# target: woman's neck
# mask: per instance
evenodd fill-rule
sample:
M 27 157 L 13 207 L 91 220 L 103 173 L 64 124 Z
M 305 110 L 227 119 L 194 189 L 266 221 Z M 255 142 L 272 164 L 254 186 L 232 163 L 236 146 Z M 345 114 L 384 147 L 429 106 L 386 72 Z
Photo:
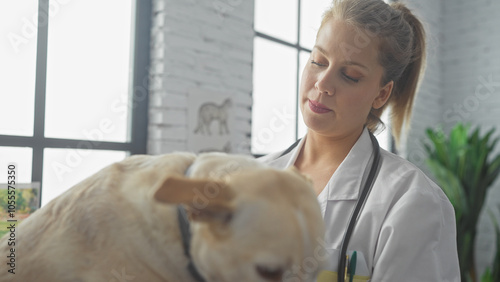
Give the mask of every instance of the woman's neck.
M 301 172 L 311 177 L 316 195 L 320 194 L 331 178 L 334 173 L 345 158 L 358 139 L 362 132 L 362 130 L 348 134 L 341 138 L 335 137 L 331 137 L 318 134 L 312 131 L 308 131 L 304 144 L 294 164 Z
M 305 142 L 299 157 L 302 165 L 323 165 L 330 164 L 336 167 L 344 160 L 362 133 L 363 131 L 363 127 L 362 129 L 340 137 L 334 137 L 322 135 L 312 131 L 308 131 Z

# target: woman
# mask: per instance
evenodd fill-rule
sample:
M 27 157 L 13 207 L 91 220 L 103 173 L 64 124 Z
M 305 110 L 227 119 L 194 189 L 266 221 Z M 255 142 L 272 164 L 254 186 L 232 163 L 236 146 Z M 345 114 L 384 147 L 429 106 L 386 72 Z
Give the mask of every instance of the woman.
M 330 256 L 326 261 L 327 270 L 320 274 L 319 281 L 335 281 L 337 275 L 340 250 L 346 227 L 373 165 L 379 169 L 371 190 L 362 209 L 347 247 L 348 261 L 352 262 L 350 272 L 356 256 L 355 281 L 453 281 L 460 281 L 457 254 L 454 210 L 442 190 L 413 165 L 401 158 L 384 150 L 380 150 L 380 162 L 374 164 L 376 146 L 372 146 L 371 135 L 381 122 L 379 118 L 386 106 L 391 106 L 393 134 L 397 142 L 411 115 L 411 109 L 420 75 L 424 68 L 425 54 L 425 33 L 419 20 L 401 3 L 387 4 L 380 0 L 334 0 L 333 6 L 325 12 L 309 62 L 303 70 L 299 103 L 308 131 L 306 136 L 288 150 L 263 157 L 263 161 L 278 168 L 294 165 L 302 172 L 310 176 L 317 194 L 327 229 L 324 244 Z

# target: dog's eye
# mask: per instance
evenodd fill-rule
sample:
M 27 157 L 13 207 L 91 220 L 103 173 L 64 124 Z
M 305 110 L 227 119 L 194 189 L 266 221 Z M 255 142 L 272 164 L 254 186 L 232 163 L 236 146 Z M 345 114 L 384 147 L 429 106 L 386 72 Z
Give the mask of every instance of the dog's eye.
M 258 274 L 263 278 L 270 281 L 281 281 L 283 276 L 284 271 L 283 268 L 279 267 L 275 268 L 267 267 L 268 266 L 257 265 L 256 268 Z

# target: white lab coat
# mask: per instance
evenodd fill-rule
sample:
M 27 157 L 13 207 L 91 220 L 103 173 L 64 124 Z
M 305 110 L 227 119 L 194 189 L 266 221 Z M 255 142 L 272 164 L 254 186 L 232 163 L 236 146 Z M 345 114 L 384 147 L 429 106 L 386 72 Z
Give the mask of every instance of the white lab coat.
M 368 281 L 409 282 L 431 282 L 460 281 L 459 267 L 456 243 L 456 225 L 453 207 L 441 189 L 414 165 L 398 156 L 381 149 L 381 167 L 371 192 L 359 217 L 348 247 L 348 252 L 357 251 L 357 260 L 356 275 L 365 276 Z M 365 127 L 362 134 L 344 160 L 332 176 L 318 198 L 326 227 L 325 246 L 332 256 L 327 259 L 327 270 L 336 272 L 342 238 L 364 181 L 370 169 L 373 157 L 373 150 L 368 131 Z M 259 159 L 275 168 L 285 168 L 294 164 L 304 142 L 304 137 L 297 146 L 286 155 L 279 157 L 281 152 L 265 156 Z

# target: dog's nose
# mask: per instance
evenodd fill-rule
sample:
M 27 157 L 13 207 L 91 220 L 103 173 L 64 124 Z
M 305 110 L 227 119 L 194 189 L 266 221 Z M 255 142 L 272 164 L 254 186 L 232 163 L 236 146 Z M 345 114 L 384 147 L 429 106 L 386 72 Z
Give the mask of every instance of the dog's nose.
M 281 281 L 283 276 L 284 270 L 284 268 L 280 267 L 272 267 L 265 265 L 256 265 L 256 270 L 260 277 L 269 281 Z

